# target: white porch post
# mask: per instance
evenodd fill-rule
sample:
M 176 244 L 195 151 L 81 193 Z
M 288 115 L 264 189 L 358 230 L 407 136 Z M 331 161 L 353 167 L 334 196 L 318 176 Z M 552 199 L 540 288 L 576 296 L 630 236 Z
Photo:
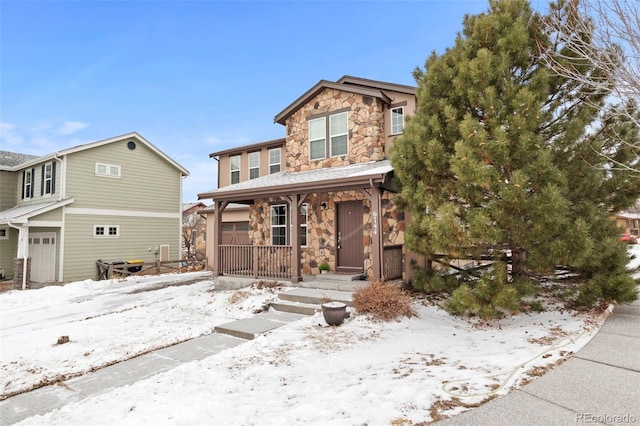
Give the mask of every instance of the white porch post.
M 18 259 L 22 258 L 23 262 L 22 269 L 23 267 L 22 276 L 22 290 L 26 290 L 27 280 L 28 258 L 28 242 L 29 230 L 27 226 L 25 225 L 16 226 L 9 221 L 7 224 L 11 227 L 18 230 L 19 234 L 18 237 L 18 241 L 16 258 Z

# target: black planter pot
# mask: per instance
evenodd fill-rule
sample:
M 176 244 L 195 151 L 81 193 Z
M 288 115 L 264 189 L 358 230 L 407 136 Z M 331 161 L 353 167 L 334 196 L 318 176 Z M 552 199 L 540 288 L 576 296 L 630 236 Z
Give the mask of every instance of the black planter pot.
M 321 305 L 324 318 L 328 325 L 337 326 L 342 324 L 346 315 L 346 304 L 341 302 L 326 302 Z

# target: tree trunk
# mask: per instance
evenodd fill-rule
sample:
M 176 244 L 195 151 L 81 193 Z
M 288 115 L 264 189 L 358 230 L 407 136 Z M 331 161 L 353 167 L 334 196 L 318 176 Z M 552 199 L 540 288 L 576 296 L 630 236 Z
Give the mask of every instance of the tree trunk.
M 526 259 L 527 255 L 526 251 L 521 248 L 517 247 L 512 247 L 511 250 L 512 272 L 512 278 L 521 278 L 526 277 Z

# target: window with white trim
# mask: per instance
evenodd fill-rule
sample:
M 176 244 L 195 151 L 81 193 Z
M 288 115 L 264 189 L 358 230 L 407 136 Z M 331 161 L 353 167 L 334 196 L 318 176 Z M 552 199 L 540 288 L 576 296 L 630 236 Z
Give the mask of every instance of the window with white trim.
M 119 229 L 119 225 L 94 225 L 93 234 L 94 238 L 118 238 L 120 235 Z
M 326 157 L 326 118 L 324 117 L 309 120 L 308 124 L 309 140 L 309 151 L 310 159 L 313 160 L 322 159 Z
M 307 237 L 308 233 L 307 230 L 308 216 L 307 203 L 303 203 L 300 208 L 300 216 L 299 220 L 300 232 L 300 246 L 307 246 Z
M 43 172 L 42 183 L 42 195 L 51 195 L 53 191 L 53 163 L 47 163 L 42 168 Z
M 287 245 L 287 204 L 282 204 L 280 205 L 271 205 L 270 209 L 271 243 L 273 245 Z
M 248 157 L 249 161 L 249 179 L 257 179 L 260 175 L 260 153 L 261 152 L 258 151 L 249 153 Z
M 117 178 L 121 177 L 121 166 L 117 165 L 102 163 L 95 163 L 95 176 Z
M 309 156 L 311 160 L 317 160 L 326 158 L 327 154 L 333 157 L 345 155 L 348 153 L 348 112 L 346 111 L 330 115 L 326 117 L 315 118 L 308 121 L 309 143 Z M 327 141 L 327 134 L 330 136 Z
M 9 232 L 8 228 L 0 228 L 0 240 L 4 240 L 9 239 Z
M 271 174 L 279 172 L 281 169 L 281 148 L 274 148 L 269 150 L 269 173 Z
M 241 156 L 239 155 L 235 155 L 237 156 L 233 156 L 229 157 L 230 163 L 230 183 L 232 184 L 239 183 L 240 181 L 240 164 Z
M 399 134 L 403 133 L 404 127 L 404 107 L 391 108 L 391 134 Z
M 23 185 L 22 198 L 25 199 L 32 198 L 34 193 L 33 189 L 34 169 L 23 170 Z
M 330 136 L 331 142 L 330 144 L 331 156 L 335 156 L 346 155 L 348 151 L 348 116 L 347 112 L 331 115 L 329 119 Z

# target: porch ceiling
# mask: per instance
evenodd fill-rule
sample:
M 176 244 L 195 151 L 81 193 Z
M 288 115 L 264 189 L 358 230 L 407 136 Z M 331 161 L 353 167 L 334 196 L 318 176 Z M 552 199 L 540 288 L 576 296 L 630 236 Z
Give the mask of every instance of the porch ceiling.
M 284 171 L 228 186 L 204 193 L 198 194 L 198 199 L 211 199 L 215 201 L 244 202 L 251 202 L 256 198 L 260 198 L 290 194 L 299 194 L 367 188 L 374 184 L 380 186 L 389 180 L 393 169 L 389 160 L 382 160 L 344 166 L 297 172 L 290 172 Z

